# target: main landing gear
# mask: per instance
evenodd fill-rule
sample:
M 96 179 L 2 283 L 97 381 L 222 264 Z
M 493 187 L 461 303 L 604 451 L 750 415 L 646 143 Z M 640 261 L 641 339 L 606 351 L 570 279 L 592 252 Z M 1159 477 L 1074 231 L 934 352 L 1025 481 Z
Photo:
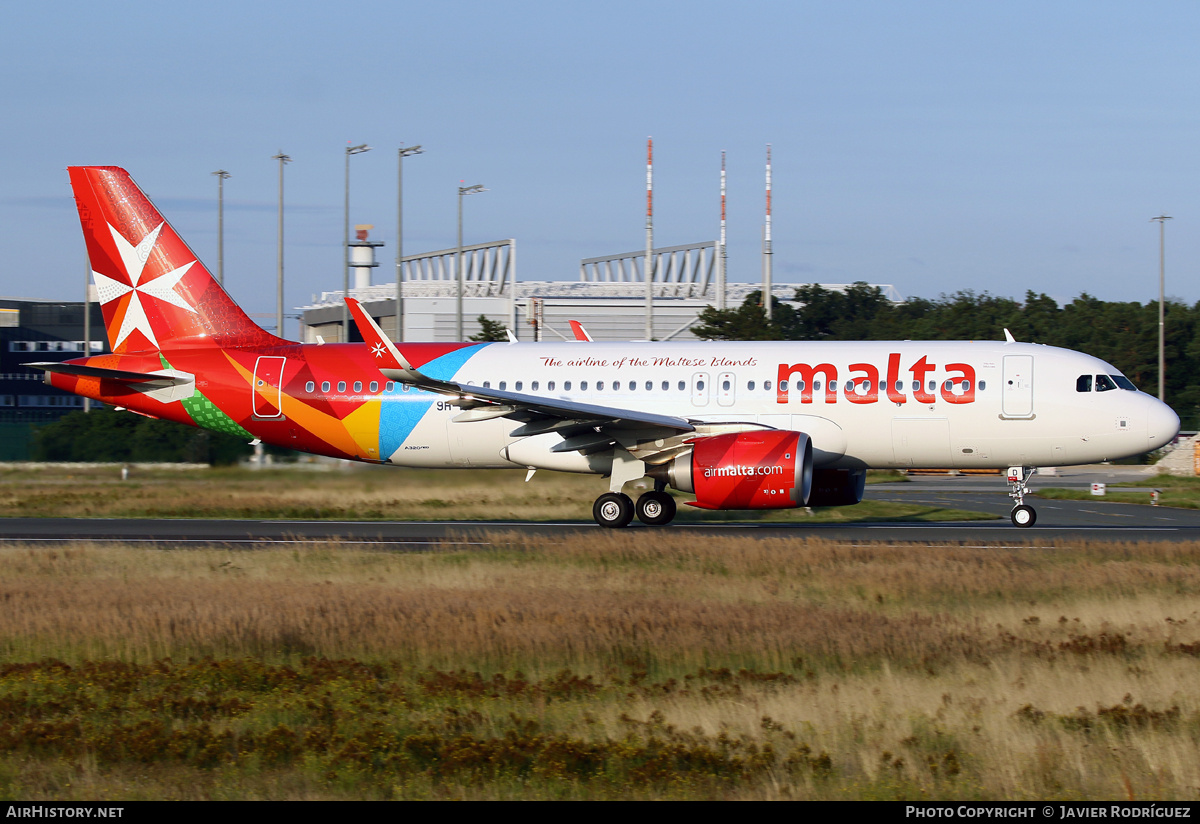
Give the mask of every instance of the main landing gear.
M 596 499 L 593 508 L 593 517 L 600 526 L 608 528 L 621 528 L 630 524 L 635 516 L 643 523 L 649 526 L 662 526 L 671 522 L 675 516 L 677 509 L 674 499 L 664 490 L 657 489 L 641 494 L 635 505 L 630 497 L 622 493 L 609 492 Z
M 593 507 L 593 517 L 600 526 L 607 528 L 622 528 L 630 524 L 635 516 L 647 526 L 659 526 L 668 524 L 677 515 L 674 499 L 665 491 L 667 480 L 654 479 L 654 489 L 641 495 L 635 505 L 630 497 L 621 491 L 625 484 L 647 478 L 646 464 L 622 448 L 617 448 L 614 453 L 612 471 L 609 477 L 610 491 L 597 498 Z
M 1014 500 L 1015 505 L 1010 514 L 1013 525 L 1020 528 L 1027 528 L 1033 526 L 1036 521 L 1036 512 L 1033 507 L 1024 503 L 1024 496 L 1029 492 L 1028 479 L 1037 472 L 1035 467 L 1026 467 L 1018 466 L 1008 468 L 1008 481 L 1012 489 L 1009 494 Z
M 639 497 L 635 507 L 637 518 L 648 526 L 662 526 L 671 522 L 676 514 L 676 505 L 673 497 L 663 490 L 653 490 L 645 493 Z
M 593 507 L 593 517 L 600 526 L 608 528 L 621 528 L 627 526 L 632 520 L 634 516 L 634 505 L 629 496 L 619 492 L 610 492 L 597 497 Z

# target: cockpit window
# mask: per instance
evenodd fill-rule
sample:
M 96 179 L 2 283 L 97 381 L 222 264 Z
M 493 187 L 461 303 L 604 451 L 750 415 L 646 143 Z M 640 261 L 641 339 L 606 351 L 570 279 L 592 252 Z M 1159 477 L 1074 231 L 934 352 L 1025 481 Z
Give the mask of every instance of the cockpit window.
M 1119 374 L 1109 375 L 1120 389 L 1130 391 L 1137 391 L 1136 388 L 1129 379 L 1124 376 Z
M 1092 388 L 1092 375 L 1084 374 L 1086 375 L 1081 375 L 1077 378 L 1076 391 L 1079 392 L 1091 392 Z
M 1101 374 L 1095 376 L 1095 387 L 1097 392 L 1102 392 L 1117 389 L 1117 384 L 1107 375 Z

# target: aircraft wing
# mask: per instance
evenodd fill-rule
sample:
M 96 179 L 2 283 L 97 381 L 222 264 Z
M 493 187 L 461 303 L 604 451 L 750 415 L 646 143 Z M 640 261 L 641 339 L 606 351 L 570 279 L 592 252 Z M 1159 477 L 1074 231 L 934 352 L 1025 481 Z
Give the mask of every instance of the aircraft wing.
M 516 434 L 532 434 L 536 432 L 569 429 L 573 423 L 581 431 L 609 428 L 623 430 L 667 430 L 671 434 L 693 433 L 696 428 L 689 419 L 505 391 L 431 378 L 414 367 L 388 338 L 355 298 L 346 298 L 349 309 L 365 342 L 375 354 L 381 373 L 387 377 L 427 391 L 456 397 L 456 405 L 464 410 L 453 420 L 463 423 L 506 416 L 525 424 Z
M 603 424 L 626 428 L 645 426 L 665 428 L 680 432 L 695 432 L 695 426 L 685 418 L 640 412 L 627 409 L 594 405 L 460 384 L 452 384 L 465 402 L 482 402 L 493 406 L 478 406 L 467 410 L 454 419 L 461 422 L 516 415 L 521 411 L 536 415 L 599 425 Z

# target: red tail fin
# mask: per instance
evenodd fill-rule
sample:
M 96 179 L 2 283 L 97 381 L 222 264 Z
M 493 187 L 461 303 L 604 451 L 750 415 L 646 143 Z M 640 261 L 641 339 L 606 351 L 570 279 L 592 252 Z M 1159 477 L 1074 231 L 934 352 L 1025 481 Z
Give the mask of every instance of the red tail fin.
M 113 352 L 148 352 L 189 347 L 269 346 L 285 343 L 253 323 L 222 288 L 124 170 L 117 167 L 69 167 L 69 171 L 110 344 Z

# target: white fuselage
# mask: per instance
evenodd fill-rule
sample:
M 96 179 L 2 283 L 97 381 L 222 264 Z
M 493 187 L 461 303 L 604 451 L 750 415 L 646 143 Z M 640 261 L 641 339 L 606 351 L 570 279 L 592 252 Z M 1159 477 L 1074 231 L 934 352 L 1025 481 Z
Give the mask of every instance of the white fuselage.
M 1026 343 L 905 341 L 901 342 L 685 342 L 490 344 L 479 349 L 453 373 L 457 383 L 615 408 L 682 417 L 695 422 L 751 424 L 806 432 L 812 440 L 815 466 L 837 468 L 982 468 L 1071 465 L 1139 455 L 1167 444 L 1178 433 L 1178 416 L 1159 400 L 1130 388 L 1097 388 L 1121 375 L 1113 366 L 1091 356 L 1053 347 Z M 517 423 L 504 419 L 452 423 L 459 410 L 435 395 L 413 390 L 386 396 L 384 403 L 424 404 L 405 413 L 415 424 L 388 460 L 401 465 L 501 467 L 519 465 L 575 471 L 606 471 L 605 467 L 576 453 L 550 455 L 541 464 L 514 445 Z M 534 435 L 543 446 L 552 445 L 557 435 Z

